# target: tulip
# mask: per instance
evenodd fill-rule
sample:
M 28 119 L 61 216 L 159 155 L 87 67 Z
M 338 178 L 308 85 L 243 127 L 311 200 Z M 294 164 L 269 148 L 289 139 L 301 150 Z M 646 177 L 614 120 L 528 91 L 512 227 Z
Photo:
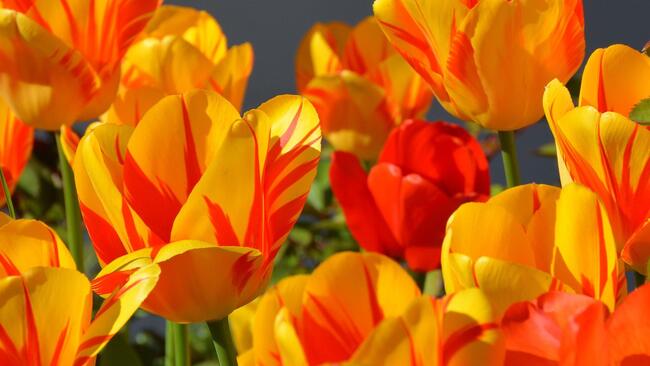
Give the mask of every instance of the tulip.
M 618 250 L 624 261 L 645 274 L 647 261 L 650 257 L 650 153 L 650 129 L 631 120 L 628 116 L 635 104 L 650 96 L 650 59 L 645 55 L 626 46 L 615 45 L 605 49 L 596 50 L 587 63 L 583 76 L 578 107 L 574 106 L 568 91 L 556 80 L 549 84 L 544 95 L 544 104 L 548 121 L 556 141 L 560 174 L 563 186 L 575 181 L 587 187 L 597 194 L 607 209 L 614 231 Z
M 83 1 L 71 2 L 66 0 L 54 2 L 42 0 L 5 0 L 0 11 L 0 94 L 23 122 L 38 128 L 57 130 L 62 126 L 97 117 L 109 107 L 116 93 L 119 81 L 121 60 L 130 44 L 135 40 L 161 1 L 157 0 L 132 1 L 128 0 L 106 0 L 88 3 Z
M 562 189 L 550 186 L 529 184 L 507 190 L 495 196 L 485 203 L 468 203 L 463 205 L 450 217 L 442 249 L 442 272 L 447 293 L 453 293 L 466 288 L 477 287 L 483 290 L 501 315 L 514 302 L 531 300 L 542 294 L 552 290 L 583 294 L 600 300 L 612 309 L 625 294 L 624 268 L 618 259 L 612 229 L 604 206 L 593 192 L 577 184 L 568 185 Z
M 74 170 L 83 218 L 103 269 L 98 276 L 108 283 L 120 282 L 125 273 L 148 263 L 158 263 L 161 268 L 160 280 L 142 307 L 177 323 L 183 323 L 222 319 L 232 311 L 250 301 L 265 288 L 270 275 L 274 258 L 301 211 L 316 171 L 320 153 L 320 131 L 316 112 L 308 101 L 298 96 L 279 96 L 246 113 L 244 117 L 223 97 L 211 91 L 196 90 L 184 94 L 165 97 L 148 111 L 136 126 L 106 123 L 96 126 L 81 139 L 74 160 Z M 97 291 L 105 294 L 101 285 Z
M 408 118 L 422 118 L 431 103 L 432 95 L 427 85 L 409 66 L 404 60 L 391 49 L 373 17 L 368 17 L 354 27 L 336 22 L 324 24 L 319 23 L 313 26 L 301 42 L 296 59 L 296 79 L 299 92 L 311 100 L 320 115 L 324 135 L 335 149 L 352 153 L 363 159 L 375 159 L 392 128 Z
M 11 193 L 15 189 L 21 174 L 27 163 L 31 155 L 33 140 L 33 129 L 18 119 L 4 102 L 0 101 L 0 142 L 0 167 L 7 181 L 8 187 Z M 5 199 L 4 195 L 0 195 L 0 205 L 5 203 Z
M 0 296 L 3 305 L 0 309 L 0 363 L 4 365 L 94 365 L 94 358 L 138 308 L 140 304 L 155 285 L 159 270 L 156 266 L 146 266 L 126 276 L 123 287 L 113 288 L 110 295 L 91 319 L 93 307 L 91 284 L 83 274 L 77 271 L 72 257 L 54 231 L 41 222 L 30 220 L 12 220 L 1 213 L 0 218 Z
M 535 300 L 512 305 L 503 317 L 502 326 L 506 344 L 506 366 L 525 365 L 592 365 L 596 366 L 617 365 L 642 365 L 650 362 L 650 343 L 645 336 L 650 330 L 650 324 L 645 317 L 638 315 L 644 313 L 650 305 L 650 285 L 645 285 L 631 293 L 611 315 L 605 305 L 598 301 L 582 295 L 553 292 L 544 294 Z
M 228 48 L 226 36 L 218 23 L 209 13 L 188 7 L 172 6 L 162 6 L 156 12 L 141 36 L 140 40 L 131 46 L 125 56 L 124 63 L 124 74 L 121 81 L 121 89 L 105 120 L 121 123 L 136 124 L 149 107 L 166 95 L 183 93 L 199 87 L 219 93 L 234 105 L 237 110 L 241 108 L 247 84 L 253 65 L 253 50 L 251 44 L 247 43 Z
M 490 186 L 487 160 L 478 142 L 460 126 L 442 122 L 429 123 L 412 119 L 391 132 L 376 165 L 366 174 L 355 155 L 338 151 L 334 154 L 330 172 L 332 190 L 342 207 L 348 226 L 354 237 L 364 249 L 381 253 L 398 258 L 405 258 L 411 268 L 417 271 L 428 271 L 439 268 L 441 247 L 447 220 L 454 210 L 463 203 L 471 201 L 485 201 L 489 196 Z
M 241 365 L 310 365 L 333 364 L 356 365 L 470 365 L 480 361 L 486 365 L 501 365 L 503 355 L 503 343 L 489 303 L 479 290 L 473 289 L 439 300 L 420 295 L 419 289 L 405 271 L 387 257 L 373 253 L 347 253 L 337 254 L 327 259 L 310 275 L 292 276 L 281 281 L 266 292 L 259 302 L 251 323 L 252 347 L 240 357 Z
M 448 112 L 462 120 L 475 122 L 493 130 L 510 131 L 533 124 L 544 115 L 541 102 L 545 84 L 556 78 L 566 83 L 577 70 L 583 59 L 585 46 L 583 9 L 581 0 L 512 1 L 494 0 L 451 0 L 442 2 L 431 0 L 374 0 L 374 13 L 391 44 L 430 85 L 439 101 Z

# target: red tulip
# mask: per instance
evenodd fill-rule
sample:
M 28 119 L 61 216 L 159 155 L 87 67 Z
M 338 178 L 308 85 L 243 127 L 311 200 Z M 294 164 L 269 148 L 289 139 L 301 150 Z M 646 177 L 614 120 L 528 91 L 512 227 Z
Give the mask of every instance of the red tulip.
M 478 142 L 461 127 L 445 122 L 428 123 L 424 121 L 410 120 L 392 131 L 375 166 L 366 174 L 355 155 L 342 152 L 334 152 L 330 174 L 332 189 L 342 208 L 348 225 L 354 237 L 364 249 L 383 253 L 390 256 L 405 259 L 413 270 L 426 271 L 440 267 L 440 250 L 448 217 L 461 203 L 487 200 L 490 187 L 487 160 Z

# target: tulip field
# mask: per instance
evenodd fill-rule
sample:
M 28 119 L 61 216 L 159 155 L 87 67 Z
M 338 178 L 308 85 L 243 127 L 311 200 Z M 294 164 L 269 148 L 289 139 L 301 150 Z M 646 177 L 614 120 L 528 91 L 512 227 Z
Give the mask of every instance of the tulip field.
M 1 0 L 0 9 L 0 366 L 529 366 L 650 366 L 650 209 L 650 52 L 641 45 L 612 44 L 588 53 L 584 36 L 590 29 L 581 0 L 368 0 L 367 16 L 354 24 L 325 20 L 313 24 L 294 46 L 294 88 L 251 107 L 245 102 L 254 67 L 265 62 L 250 41 L 234 45 L 218 22 L 219 14 L 156 0 Z M 534 124 L 547 124 L 553 138 L 540 154 L 552 160 L 556 185 L 531 183 L 521 172 L 518 136 Z M 436 104 L 446 111 L 449 121 L 428 121 L 427 112 Z M 496 173 L 489 166 L 495 159 L 503 162 Z

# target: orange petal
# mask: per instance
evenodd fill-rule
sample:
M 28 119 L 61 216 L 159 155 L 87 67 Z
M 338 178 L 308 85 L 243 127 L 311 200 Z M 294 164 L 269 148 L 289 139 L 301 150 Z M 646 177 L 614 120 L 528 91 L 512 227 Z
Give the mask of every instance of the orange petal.
M 638 315 L 646 311 L 650 305 L 650 285 L 645 285 L 630 294 L 616 310 L 608 321 L 608 331 L 609 359 L 612 364 L 621 365 L 640 365 L 645 364 L 650 361 L 650 339 L 646 336 L 650 330 L 650 323 L 647 317 Z
M 4 101 L 0 101 L 0 141 L 3 141 L 0 147 L 0 165 L 2 168 L 10 190 L 12 192 L 17 184 L 24 168 L 29 160 L 32 150 L 34 132 L 32 128 L 21 121 L 15 116 L 9 107 Z M 4 195 L 0 195 L 0 205 L 5 203 Z
M 253 69 L 254 57 L 253 47 L 249 42 L 230 48 L 214 69 L 208 83 L 208 87 L 219 93 L 229 100 L 237 110 L 241 110 L 249 77 Z

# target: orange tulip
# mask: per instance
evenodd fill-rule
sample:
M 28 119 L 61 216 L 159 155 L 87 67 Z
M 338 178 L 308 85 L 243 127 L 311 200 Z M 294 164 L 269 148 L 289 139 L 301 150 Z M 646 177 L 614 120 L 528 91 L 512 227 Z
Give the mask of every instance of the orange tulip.
M 337 22 L 314 25 L 302 40 L 296 59 L 296 78 L 299 92 L 312 101 L 320 116 L 324 135 L 335 149 L 352 153 L 363 159 L 375 159 L 391 129 L 406 119 L 423 117 L 430 104 L 432 96 L 427 85 L 389 45 L 373 17 L 368 17 L 353 27 Z
M 357 365 L 469 365 L 474 364 L 501 365 L 503 355 L 503 344 L 489 304 L 479 290 L 473 289 L 439 300 L 420 295 L 419 290 L 411 278 L 399 265 L 383 255 L 371 253 L 348 253 L 335 254 L 321 264 L 312 274 L 286 278 L 272 288 L 261 298 L 252 321 L 252 348 L 238 358 L 245 365 L 288 365 L 292 366 L 334 364 Z
M 115 96 L 120 76 L 120 62 L 126 50 L 144 27 L 161 0 L 103 0 L 91 2 L 62 0 L 54 2 L 47 0 L 5 0 L 0 11 L 0 92 L 19 118 L 31 126 L 52 130 L 78 121 L 97 117 L 107 109 Z
M 498 130 L 513 130 L 533 124 L 544 115 L 541 102 L 545 84 L 556 78 L 566 83 L 577 70 L 583 60 L 585 45 L 582 0 L 513 1 L 493 0 L 374 0 L 374 13 L 392 45 L 431 86 L 437 98 L 446 110 L 462 120 L 475 122 L 487 128 Z
M 447 294 L 467 288 L 477 287 L 483 290 L 494 305 L 498 313 L 502 314 L 512 303 L 533 299 L 550 290 L 580 293 L 601 300 L 611 308 L 624 296 L 625 286 L 624 268 L 618 259 L 612 230 L 604 207 L 593 192 L 577 184 L 568 185 L 561 190 L 555 187 L 530 184 L 509 189 L 495 196 L 485 203 L 468 203 L 463 205 L 450 217 L 442 250 L 442 270 Z
M 41 222 L 30 220 L 13 220 L 0 213 L 0 324 L 0 365 L 94 365 L 95 357 L 111 338 L 128 320 L 156 283 L 159 270 L 155 265 L 146 266 L 125 277 L 125 286 L 113 289 L 91 321 L 92 308 L 92 296 L 91 285 L 86 276 L 76 270 L 72 257 L 54 231 Z
M 100 262 L 104 267 L 98 276 L 106 283 L 118 283 L 124 274 L 147 263 L 158 263 L 162 270 L 160 281 L 142 307 L 175 322 L 196 322 L 223 318 L 233 310 L 250 301 L 265 288 L 275 256 L 301 211 L 316 171 L 320 153 L 320 131 L 316 112 L 306 99 L 296 96 L 279 96 L 246 113 L 243 118 L 227 100 L 213 92 L 197 90 L 179 95 L 165 97 L 148 111 L 136 126 L 106 123 L 95 126 L 80 141 L 74 161 L 74 170 L 82 214 Z
M 650 321 L 643 315 L 650 306 L 650 285 L 646 285 L 632 292 L 611 315 L 604 304 L 586 296 L 556 292 L 545 294 L 533 301 L 514 304 L 507 311 L 502 322 L 502 327 L 506 342 L 506 359 L 505 366 L 526 365 L 549 365 L 575 366 L 582 365 L 598 366 L 621 365 L 644 365 L 650 363 L 650 342 L 647 337 L 650 327 Z
M 12 193 L 17 183 L 22 172 L 30 158 L 33 144 L 33 129 L 15 117 L 11 110 L 4 102 L 0 101 L 0 168 L 3 172 L 10 190 Z M 5 203 L 5 199 L 4 194 L 0 194 L 0 205 Z
M 240 111 L 248 81 L 252 70 L 254 57 L 252 46 L 247 43 L 228 48 L 226 36 L 218 23 L 209 13 L 188 7 L 172 6 L 167 5 L 158 9 L 143 32 L 141 39 L 130 47 L 124 58 L 124 72 L 121 82 L 122 87 L 105 120 L 119 123 L 136 124 L 149 107 L 166 95 L 183 93 L 198 88 L 212 90 L 222 95 Z
M 613 227 L 618 249 L 626 262 L 643 272 L 650 256 L 650 153 L 650 128 L 638 124 L 628 118 L 633 106 L 641 100 L 650 97 L 650 58 L 624 45 L 615 45 L 605 49 L 596 50 L 588 61 L 583 75 L 579 106 L 574 106 L 568 91 L 558 81 L 550 82 L 544 95 L 544 104 L 548 121 L 556 141 L 561 180 L 564 185 L 576 181 L 597 193 L 607 209 Z

